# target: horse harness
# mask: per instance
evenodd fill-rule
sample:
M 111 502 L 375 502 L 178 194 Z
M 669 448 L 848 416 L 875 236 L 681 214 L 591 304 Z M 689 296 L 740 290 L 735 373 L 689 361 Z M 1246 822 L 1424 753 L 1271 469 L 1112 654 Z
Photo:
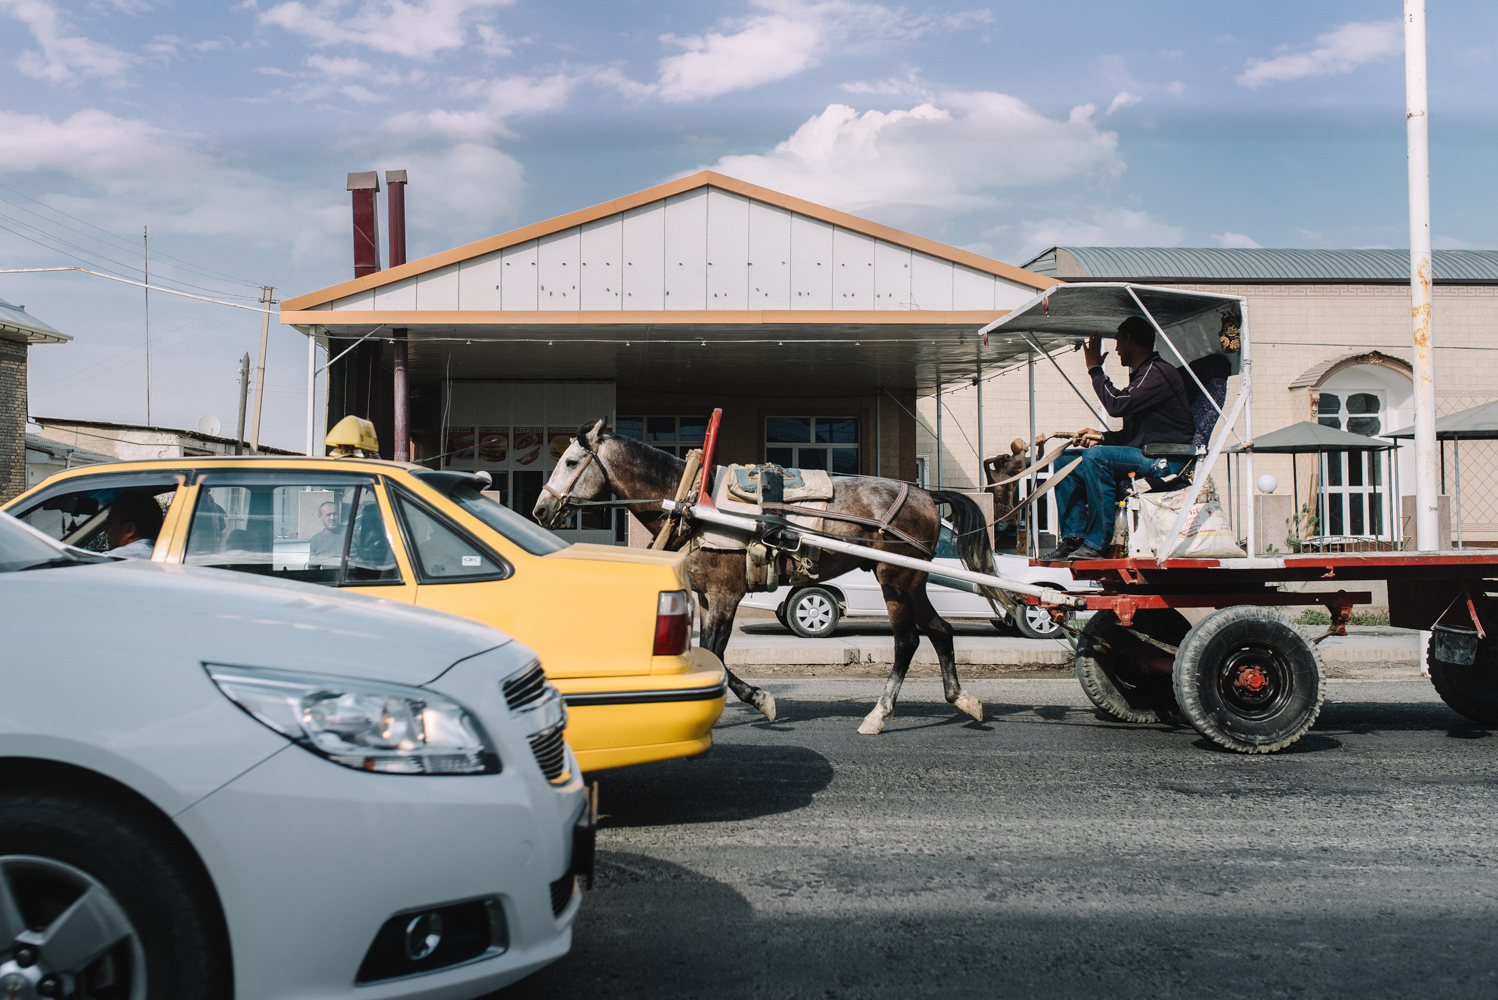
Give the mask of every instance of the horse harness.
M 763 510 L 784 515 L 800 515 L 854 523 L 873 528 L 881 535 L 892 534 L 923 552 L 930 558 L 934 558 L 934 552 L 928 544 L 895 527 L 892 523 L 908 498 L 910 488 L 908 483 L 900 482 L 896 497 L 880 519 L 847 513 L 834 512 L 785 503 L 765 502 L 761 504 Z
M 543 491 L 551 494 L 557 498 L 560 504 L 564 507 L 570 504 L 576 505 L 576 501 L 572 500 L 570 495 L 575 484 L 580 476 L 597 455 L 584 444 L 585 456 L 564 484 L 560 491 L 553 488 L 549 482 L 543 485 Z

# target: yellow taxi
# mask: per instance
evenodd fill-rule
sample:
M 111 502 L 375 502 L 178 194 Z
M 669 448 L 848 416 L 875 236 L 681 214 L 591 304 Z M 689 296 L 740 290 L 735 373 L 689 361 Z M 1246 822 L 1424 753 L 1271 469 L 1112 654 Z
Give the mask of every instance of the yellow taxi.
M 725 671 L 713 653 L 691 643 L 692 604 L 681 554 L 590 544 L 570 544 L 484 494 L 484 476 L 359 457 L 209 456 L 96 465 L 57 474 L 8 503 L 4 509 L 63 542 L 104 551 L 117 546 L 165 563 L 214 567 L 330 586 L 470 617 L 504 630 L 537 651 L 546 677 L 563 693 L 568 708 L 567 738 L 585 771 L 705 753 L 724 703 Z M 154 518 L 144 497 L 154 497 L 165 514 L 159 527 L 146 523 Z M 505 692 L 511 702 L 524 702 L 528 691 Z

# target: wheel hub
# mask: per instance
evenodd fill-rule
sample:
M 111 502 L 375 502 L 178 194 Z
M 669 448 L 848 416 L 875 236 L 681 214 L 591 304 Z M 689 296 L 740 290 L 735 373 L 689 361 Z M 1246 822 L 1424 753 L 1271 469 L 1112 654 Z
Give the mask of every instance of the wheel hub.
M 1221 662 L 1218 674 L 1218 689 L 1228 708 L 1251 718 L 1270 715 L 1277 710 L 1288 695 L 1290 688 L 1288 669 L 1272 648 L 1246 645 L 1228 653 Z
M 1253 666 L 1240 668 L 1236 677 L 1233 682 L 1235 687 L 1241 692 L 1251 697 L 1262 692 L 1269 682 L 1262 669 Z

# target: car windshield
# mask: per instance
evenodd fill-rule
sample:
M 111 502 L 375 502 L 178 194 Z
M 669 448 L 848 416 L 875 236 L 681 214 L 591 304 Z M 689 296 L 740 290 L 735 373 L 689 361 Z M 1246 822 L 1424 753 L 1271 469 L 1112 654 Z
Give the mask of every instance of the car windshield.
M 82 553 L 52 541 L 7 513 L 0 512 L 0 572 L 12 572 L 42 567 L 72 565 L 101 560 L 89 558 Z
M 465 474 L 445 472 L 418 472 L 413 475 L 447 497 L 465 511 L 473 515 L 529 553 L 536 555 L 546 555 L 568 547 L 570 543 L 479 491 L 471 477 Z

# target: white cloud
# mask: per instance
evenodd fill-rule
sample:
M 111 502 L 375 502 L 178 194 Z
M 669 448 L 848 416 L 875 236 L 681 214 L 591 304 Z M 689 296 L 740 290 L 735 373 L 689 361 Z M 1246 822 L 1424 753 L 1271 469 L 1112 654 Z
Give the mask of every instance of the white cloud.
M 351 5 L 345 0 L 320 0 L 309 5 L 297 0 L 289 0 L 260 13 L 260 21 L 307 37 L 314 46 L 359 45 L 376 51 L 418 59 L 429 59 L 444 50 L 460 48 L 467 42 L 469 30 L 487 9 L 510 4 L 511 0 L 357 0 L 351 13 L 345 10 Z
M 1051 246 L 1171 246 L 1179 244 L 1185 230 L 1143 212 L 1114 207 L 1096 209 L 1088 218 L 1049 218 L 1021 223 L 1022 246 L 1021 257 L 1026 261 Z
M 500 78 L 461 81 L 452 90 L 457 97 L 480 99 L 480 106 L 474 109 L 456 111 L 438 108 L 423 112 L 409 112 L 394 116 L 383 125 L 387 132 L 411 138 L 435 136 L 461 142 L 482 141 L 509 135 L 508 121 L 512 118 L 562 107 L 578 85 L 598 75 L 589 73 L 570 74 L 564 72 L 542 77 L 519 74 Z
M 29 28 L 41 51 L 26 49 L 17 60 L 17 68 L 25 75 L 56 84 L 75 84 L 82 78 L 100 79 L 111 85 L 124 85 L 127 70 L 140 61 L 139 57 L 80 35 L 69 33 L 70 28 L 62 11 L 50 0 L 0 0 L 0 12 L 22 22 Z
M 339 174 L 333 182 L 324 177 L 314 187 L 277 181 L 246 167 L 200 151 L 198 135 L 171 133 L 138 120 L 120 118 L 91 108 L 62 120 L 1 111 L 0 174 L 13 177 L 32 174 L 52 189 L 39 197 L 45 203 L 113 231 L 137 231 L 142 219 L 149 219 L 153 235 L 208 236 L 230 245 L 288 249 L 292 264 L 321 266 L 331 259 L 346 259 L 350 207 Z M 386 138 L 360 146 L 347 143 L 334 149 L 334 161 L 410 170 L 413 235 L 431 229 L 483 236 L 515 216 L 526 191 L 520 164 L 503 152 L 478 143 L 400 145 Z
M 1219 247 L 1228 248 L 1259 248 L 1263 245 L 1246 235 L 1229 231 L 1211 234 L 1211 238 Z
M 1139 103 L 1143 98 L 1128 91 L 1122 91 L 1116 95 L 1104 113 L 1104 117 L 1110 116 L 1118 109 Z
M 1049 118 L 1012 96 L 991 92 L 952 92 L 908 110 L 858 112 L 844 104 L 831 105 L 766 154 L 723 156 L 712 169 L 764 186 L 853 213 L 872 212 L 890 220 L 928 222 L 1003 204 L 997 192 L 1006 188 L 1049 184 L 1096 171 L 1121 172 L 1124 166 L 1116 155 L 1117 135 L 1097 128 L 1092 105 L 1076 107 L 1065 121 Z
M 1318 47 L 1305 52 L 1283 54 L 1270 59 L 1250 60 L 1247 69 L 1236 78 L 1238 83 L 1247 87 L 1256 88 L 1268 83 L 1348 73 L 1367 63 L 1399 54 L 1402 50 L 1403 40 L 1401 23 L 1394 21 L 1348 23 L 1317 37 Z
M 664 34 L 661 41 L 682 51 L 659 60 L 657 83 L 636 85 L 644 92 L 670 102 L 688 102 L 790 78 L 820 63 L 835 47 L 874 41 L 916 37 L 930 30 L 959 30 L 993 20 L 987 10 L 963 12 L 939 18 L 908 17 L 903 10 L 849 0 L 751 0 L 760 13 L 723 23 L 723 30 L 683 36 Z

